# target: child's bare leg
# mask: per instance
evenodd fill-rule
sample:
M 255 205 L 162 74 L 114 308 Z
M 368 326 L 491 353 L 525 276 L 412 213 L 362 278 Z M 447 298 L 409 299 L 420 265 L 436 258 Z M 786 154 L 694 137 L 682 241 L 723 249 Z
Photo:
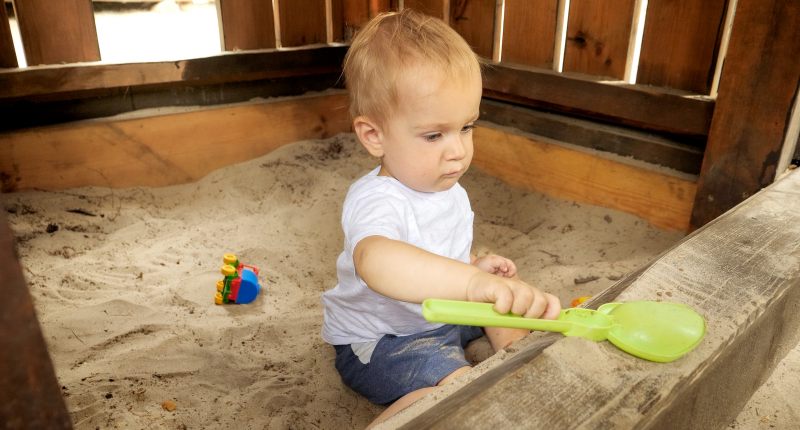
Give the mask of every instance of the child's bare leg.
M 425 395 L 436 389 L 439 386 L 447 384 L 470 369 L 470 366 L 465 366 L 456 370 L 438 382 L 436 387 L 430 387 L 423 388 L 409 393 L 394 402 L 369 424 L 368 429 L 386 420 L 397 413 L 406 408 Z
M 496 352 L 504 348 L 514 342 L 527 336 L 531 331 L 524 329 L 517 329 L 493 327 L 485 327 L 484 331 L 494 351 Z

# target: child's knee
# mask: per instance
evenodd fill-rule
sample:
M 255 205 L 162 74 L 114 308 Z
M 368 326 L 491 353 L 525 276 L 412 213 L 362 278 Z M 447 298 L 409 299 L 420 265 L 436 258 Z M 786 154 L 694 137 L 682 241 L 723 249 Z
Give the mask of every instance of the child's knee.
M 441 386 L 453 381 L 460 376 L 469 371 L 473 367 L 469 366 L 466 366 L 459 368 L 454 371 L 442 379 L 437 383 L 437 386 Z

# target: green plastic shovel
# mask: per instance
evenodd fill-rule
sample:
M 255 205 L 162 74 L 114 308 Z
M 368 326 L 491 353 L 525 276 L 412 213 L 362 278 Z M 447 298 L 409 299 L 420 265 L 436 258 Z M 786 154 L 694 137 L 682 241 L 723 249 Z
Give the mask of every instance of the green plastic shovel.
M 519 328 L 562 333 L 566 336 L 581 337 L 595 341 L 608 340 L 618 348 L 637 357 L 656 362 L 671 362 L 686 354 L 699 344 L 705 333 L 705 322 L 702 316 L 686 305 L 668 302 L 638 301 L 622 303 L 607 303 L 595 310 L 580 308 L 571 308 L 562 310 L 557 320 L 533 319 L 511 314 L 500 314 L 494 311 L 491 303 L 428 299 L 422 305 L 423 315 L 427 321 L 471 326 Z

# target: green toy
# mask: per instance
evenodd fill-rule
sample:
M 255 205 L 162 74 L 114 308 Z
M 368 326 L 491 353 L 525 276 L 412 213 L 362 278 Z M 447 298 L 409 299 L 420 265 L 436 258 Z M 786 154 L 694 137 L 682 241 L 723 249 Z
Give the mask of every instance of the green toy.
M 544 331 L 559 332 L 567 336 L 576 336 L 596 341 L 607 340 L 622 350 L 640 358 L 656 362 L 671 362 L 686 354 L 699 344 L 705 333 L 705 322 L 702 316 L 686 305 L 667 302 L 639 301 L 623 303 L 607 303 L 595 310 L 580 308 L 571 308 L 562 310 L 557 320 L 533 319 L 511 314 L 500 314 L 494 311 L 491 303 L 428 299 L 422 305 L 423 315 L 427 321 L 471 326 L 519 328 Z

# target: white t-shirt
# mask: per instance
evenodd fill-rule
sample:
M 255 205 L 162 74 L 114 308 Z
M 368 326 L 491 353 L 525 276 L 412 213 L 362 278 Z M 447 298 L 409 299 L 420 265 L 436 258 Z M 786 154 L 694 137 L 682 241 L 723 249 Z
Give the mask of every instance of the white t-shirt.
M 421 305 L 395 300 L 371 290 L 356 273 L 353 260 L 353 252 L 358 242 L 365 237 L 377 235 L 405 242 L 436 254 L 469 263 L 473 232 L 473 214 L 466 191 L 458 184 L 445 191 L 432 193 L 419 192 L 405 186 L 394 178 L 378 175 L 380 166 L 354 183 L 350 188 L 343 204 L 342 223 L 344 234 L 344 249 L 337 261 L 338 285 L 322 295 L 324 310 L 323 339 L 330 344 L 339 345 L 377 342 L 385 334 L 404 336 L 434 329 L 443 325 L 428 323 L 421 315 Z

